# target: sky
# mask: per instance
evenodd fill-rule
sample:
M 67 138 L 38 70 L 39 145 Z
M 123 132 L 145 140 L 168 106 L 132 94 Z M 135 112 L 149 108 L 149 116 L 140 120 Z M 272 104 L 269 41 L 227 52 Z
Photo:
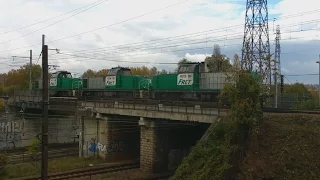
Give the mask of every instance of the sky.
M 202 61 L 212 53 L 214 44 L 219 44 L 222 52 L 232 59 L 235 53 L 241 54 L 244 27 L 246 0 L 137 0 L 133 1 L 125 0 L 13 0 L 9 1 L 0 1 L 0 72 L 6 72 L 12 68 L 16 68 L 28 62 L 29 50 L 33 50 L 33 63 L 41 64 L 40 54 L 41 50 L 42 34 L 46 36 L 45 43 L 49 48 L 49 64 L 60 66 L 55 70 L 67 70 L 78 76 L 88 69 L 98 70 L 118 66 L 155 66 L 159 69 L 174 70 L 179 59 L 186 58 L 193 61 Z M 290 83 L 301 82 L 308 83 L 318 83 L 318 78 L 319 66 L 316 62 L 319 58 L 319 52 L 317 48 L 320 44 L 320 11 L 315 0 L 274 0 L 268 1 L 270 50 L 273 54 L 275 47 L 275 27 L 280 24 L 281 34 L 281 71 L 285 76 L 285 82 Z M 60 49 L 58 53 L 53 49 Z

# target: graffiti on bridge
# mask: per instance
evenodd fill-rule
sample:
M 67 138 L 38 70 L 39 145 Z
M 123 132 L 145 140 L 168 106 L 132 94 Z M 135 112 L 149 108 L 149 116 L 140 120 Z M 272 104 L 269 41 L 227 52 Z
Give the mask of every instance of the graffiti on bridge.
M 10 121 L 8 122 L 0 122 L 0 149 L 3 148 L 12 148 L 16 147 L 16 144 L 20 142 L 25 135 L 24 130 L 24 121 Z
M 91 152 L 101 152 L 105 154 L 108 154 L 118 152 L 123 152 L 126 148 L 127 150 L 127 145 L 122 141 L 113 141 L 108 144 L 103 144 L 99 142 L 98 143 L 92 142 L 89 145 L 88 150 Z

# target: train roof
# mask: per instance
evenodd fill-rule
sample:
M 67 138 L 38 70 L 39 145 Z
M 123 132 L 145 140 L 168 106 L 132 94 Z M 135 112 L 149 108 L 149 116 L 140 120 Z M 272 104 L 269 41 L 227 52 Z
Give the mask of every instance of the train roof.
M 57 71 L 51 74 L 53 74 L 66 73 L 70 73 L 71 75 L 71 72 L 62 70 L 61 71 Z

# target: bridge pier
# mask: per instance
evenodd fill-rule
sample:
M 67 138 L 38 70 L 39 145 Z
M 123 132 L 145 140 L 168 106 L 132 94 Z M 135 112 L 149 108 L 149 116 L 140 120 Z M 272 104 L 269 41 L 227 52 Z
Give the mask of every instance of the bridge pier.
M 116 162 L 126 160 L 134 160 L 139 158 L 139 131 L 138 120 L 133 118 L 116 117 L 110 115 L 108 116 L 99 113 L 93 118 L 89 118 L 85 121 L 84 130 L 84 144 L 85 144 L 83 148 L 85 157 L 91 156 L 95 156 L 99 157 L 103 159 L 107 162 Z
M 156 121 L 141 117 L 139 123 L 141 131 L 140 134 L 141 139 L 140 146 L 140 166 L 141 170 L 146 171 L 144 172 L 152 173 L 160 171 L 165 169 L 165 164 L 166 166 L 165 160 L 167 160 L 163 157 L 163 153 L 165 146 L 166 142 L 167 144 L 167 139 L 163 138 L 161 143 L 160 138 L 160 132 L 157 128 L 158 123 Z
M 141 117 L 139 123 L 141 132 L 140 133 L 140 166 L 141 170 L 147 173 L 160 173 L 169 171 L 173 171 L 179 166 L 182 161 L 183 157 L 187 156 L 191 150 L 191 147 L 195 145 L 202 136 L 209 126 L 211 124 L 201 123 L 172 121 L 168 120 L 160 119 L 152 119 Z

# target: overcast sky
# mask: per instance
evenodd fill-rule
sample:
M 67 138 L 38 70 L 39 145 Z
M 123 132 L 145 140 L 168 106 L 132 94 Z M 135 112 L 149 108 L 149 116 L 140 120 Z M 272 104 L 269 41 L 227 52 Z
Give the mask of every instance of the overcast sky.
M 68 70 L 74 73 L 82 74 L 86 70 L 90 68 L 94 70 L 116 66 L 155 66 L 161 69 L 173 70 L 177 65 L 165 63 L 175 63 L 184 57 L 194 61 L 203 61 L 206 55 L 210 55 L 214 44 L 219 44 L 223 53 L 232 58 L 234 53 L 241 55 L 246 0 L 190 0 L 186 1 L 180 0 L 87 0 L 15 0 L 7 1 L 1 0 L 0 5 L 0 58 L 1 65 L 0 72 L 5 72 L 26 63 L 28 59 L 21 58 L 12 60 L 11 56 L 29 56 L 28 50 L 33 49 L 33 61 L 41 64 L 41 57 L 38 62 L 41 46 L 41 35 L 46 34 L 46 43 L 50 49 L 60 48 L 60 55 L 53 50 L 49 51 L 49 64 L 58 65 L 60 70 Z M 282 74 L 288 75 L 305 74 L 318 74 L 318 66 L 315 62 L 319 59 L 320 34 L 318 1 L 312 0 L 299 1 L 295 0 L 273 0 L 268 2 L 269 14 L 270 51 L 274 53 L 275 41 L 274 30 L 278 24 L 281 28 L 281 56 Z M 310 75 L 308 76 L 286 76 L 286 81 L 293 83 L 297 81 L 308 83 L 318 83 L 318 75 Z

